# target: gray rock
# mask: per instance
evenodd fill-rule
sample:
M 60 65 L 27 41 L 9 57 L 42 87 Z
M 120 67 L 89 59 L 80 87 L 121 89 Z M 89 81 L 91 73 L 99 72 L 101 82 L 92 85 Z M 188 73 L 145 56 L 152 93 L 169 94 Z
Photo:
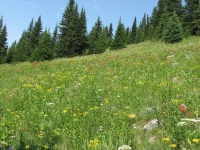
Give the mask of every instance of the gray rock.
M 162 126 L 162 124 L 159 120 L 158 122 L 158 119 L 154 119 L 150 121 L 146 124 L 144 126 L 142 129 L 148 131 L 150 131 L 158 127 Z

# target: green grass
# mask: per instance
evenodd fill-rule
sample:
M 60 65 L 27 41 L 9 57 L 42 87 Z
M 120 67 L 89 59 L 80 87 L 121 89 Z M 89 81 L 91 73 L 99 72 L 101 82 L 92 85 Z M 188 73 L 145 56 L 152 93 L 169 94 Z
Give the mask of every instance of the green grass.
M 117 51 L 108 51 L 100 55 L 95 55 L 65 59 L 56 59 L 51 61 L 31 63 L 27 62 L 17 64 L 5 65 L 0 65 L 0 145 L 2 150 L 10 148 L 18 150 L 30 149 L 33 150 L 49 149 L 61 150 L 65 149 L 70 150 L 115 150 L 122 145 L 128 145 L 136 150 L 156 150 L 181 149 L 181 147 L 188 149 L 197 149 L 200 145 L 200 127 L 199 123 L 188 122 L 187 126 L 177 126 L 181 118 L 188 118 L 188 113 L 192 112 L 190 117 L 193 118 L 199 117 L 200 109 L 200 41 L 199 37 L 192 37 L 182 42 L 171 45 L 167 45 L 160 42 L 152 42 L 148 41 L 135 45 L 130 45 L 125 49 Z M 150 132 L 143 131 L 142 128 L 146 123 L 153 119 L 157 119 L 164 125 Z M 145 109 L 152 106 L 156 107 L 155 113 L 144 113 Z M 183 113 L 178 109 L 181 103 L 186 105 L 187 109 L 187 113 Z M 134 123 L 137 128 L 132 128 Z M 148 141 L 153 138 L 153 142 Z

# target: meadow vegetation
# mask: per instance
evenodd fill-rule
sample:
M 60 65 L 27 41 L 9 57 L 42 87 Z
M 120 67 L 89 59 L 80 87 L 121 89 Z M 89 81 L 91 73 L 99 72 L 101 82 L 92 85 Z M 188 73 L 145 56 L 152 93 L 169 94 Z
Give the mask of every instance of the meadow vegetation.
M 27 149 L 34 150 L 42 150 L 46 149 L 57 150 L 115 150 L 122 145 L 128 145 L 135 150 L 158 150 L 179 149 L 183 148 L 196 150 L 200 145 L 200 123 L 189 122 L 185 125 L 179 126 L 182 118 L 199 118 L 200 108 L 200 41 L 199 37 L 192 37 L 175 44 L 166 44 L 162 42 L 154 42 L 148 41 L 141 43 L 127 46 L 127 48 L 116 51 L 107 51 L 101 54 L 86 56 L 82 56 L 71 58 L 55 59 L 51 61 L 37 62 L 30 63 L 26 62 L 15 64 L 0 64 L 0 149 L 5 150 L 23 150 Z M 149 132 L 142 130 L 143 126 L 152 119 L 157 119 L 162 122 L 162 126 Z M 153 113 L 143 113 L 146 108 L 156 106 L 156 111 Z M 183 112 L 179 110 L 179 104 L 184 104 L 187 108 L 187 112 Z

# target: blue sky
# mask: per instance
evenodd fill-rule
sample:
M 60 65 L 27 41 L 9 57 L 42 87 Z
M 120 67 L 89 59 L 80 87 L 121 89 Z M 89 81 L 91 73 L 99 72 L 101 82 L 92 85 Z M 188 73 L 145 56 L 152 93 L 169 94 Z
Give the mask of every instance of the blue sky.
M 0 0 L 0 5 L 1 7 L 0 12 L 0 16 L 3 16 L 3 21 L 5 25 L 6 23 L 8 35 L 8 43 L 9 45 L 16 40 L 18 41 L 21 36 L 22 32 L 27 29 L 29 25 L 32 17 L 36 22 L 40 14 L 42 21 L 43 25 L 43 29 L 48 28 L 53 31 L 55 27 L 61 20 L 63 14 L 69 0 Z M 137 22 L 140 22 L 144 14 L 145 13 L 151 16 L 153 8 L 157 5 L 158 0 L 74 0 L 78 5 L 79 13 L 82 7 L 85 9 L 86 13 L 87 24 L 87 28 L 88 34 L 92 28 L 97 19 L 99 15 L 104 26 L 109 26 L 111 22 L 113 25 L 113 33 L 114 35 L 120 16 L 123 24 L 124 23 L 125 27 L 131 27 L 136 15 Z

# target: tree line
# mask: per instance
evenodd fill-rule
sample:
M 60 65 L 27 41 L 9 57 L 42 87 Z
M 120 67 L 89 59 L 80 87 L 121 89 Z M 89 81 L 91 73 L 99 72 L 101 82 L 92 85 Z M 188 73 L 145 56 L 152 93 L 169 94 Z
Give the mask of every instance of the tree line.
M 157 6 L 155 6 L 150 17 L 145 13 L 138 26 L 137 25 L 137 18 L 135 17 L 131 28 L 125 27 L 120 18 L 114 36 L 113 33 L 113 26 L 111 22 L 109 26 L 104 26 L 100 18 L 98 18 L 89 34 L 87 34 L 87 24 L 86 13 L 83 7 L 79 13 L 78 11 L 78 5 L 74 0 L 70 0 L 65 8 L 60 24 L 56 26 L 52 34 L 48 28 L 43 29 L 41 16 L 39 16 L 36 22 L 32 19 L 27 29 L 24 30 L 18 42 L 14 41 L 8 49 L 7 42 L 7 30 L 6 25 L 3 24 L 3 16 L 0 20 L 0 63 L 5 63 L 29 61 L 31 62 L 49 60 L 56 58 L 69 57 L 91 54 L 99 54 L 104 52 L 108 48 L 111 50 L 122 49 L 131 44 L 136 44 L 148 40 L 161 40 L 167 43 L 175 43 L 180 41 L 184 38 L 191 36 L 200 36 L 200 0 L 185 0 L 185 5 L 182 5 L 182 0 L 158 0 Z

